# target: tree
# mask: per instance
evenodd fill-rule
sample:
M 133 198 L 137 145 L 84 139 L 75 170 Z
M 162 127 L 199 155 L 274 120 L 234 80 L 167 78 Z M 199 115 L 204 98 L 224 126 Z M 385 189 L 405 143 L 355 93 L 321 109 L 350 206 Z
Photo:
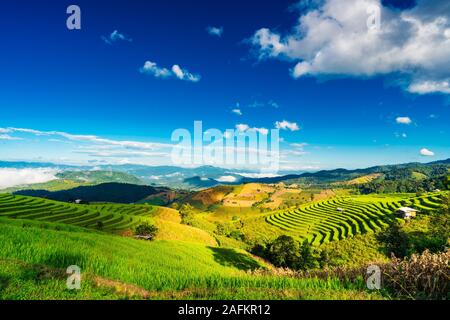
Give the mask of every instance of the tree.
M 444 201 L 441 208 L 437 213 L 433 215 L 430 221 L 430 233 L 433 239 L 434 248 L 430 248 L 432 252 L 440 251 L 444 251 L 445 247 L 449 245 L 450 227 L 450 194 Z
M 148 240 L 153 240 L 156 235 L 158 231 L 158 229 L 157 227 L 146 222 L 144 222 L 136 227 L 134 233 L 137 236 L 146 238 Z
M 378 236 L 378 240 L 384 243 L 386 251 L 389 255 L 392 254 L 399 258 L 404 258 L 408 253 L 410 246 L 410 241 L 407 234 L 402 230 L 400 224 L 396 221 L 390 225 L 386 231 Z
M 280 267 L 291 268 L 296 269 L 298 265 L 299 253 L 299 247 L 298 242 L 291 237 L 290 236 L 282 235 L 275 240 L 269 245 L 267 254 L 269 259 L 275 266 Z
M 300 248 L 300 254 L 298 263 L 297 268 L 304 270 L 316 268 L 319 266 L 319 262 L 316 256 L 316 252 L 312 247 L 308 240 L 305 239 L 302 244 Z

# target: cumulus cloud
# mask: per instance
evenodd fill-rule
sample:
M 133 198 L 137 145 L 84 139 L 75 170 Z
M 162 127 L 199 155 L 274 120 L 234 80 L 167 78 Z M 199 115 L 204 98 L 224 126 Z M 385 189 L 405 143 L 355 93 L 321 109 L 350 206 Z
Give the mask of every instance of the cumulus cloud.
M 110 35 L 101 37 L 104 42 L 108 44 L 113 44 L 113 43 L 121 41 L 132 42 L 132 39 L 127 37 L 116 30 L 114 30 Z
M 275 123 L 275 127 L 278 129 L 294 131 L 296 131 L 300 130 L 299 126 L 295 122 L 291 122 L 284 120 L 282 121 L 278 121 Z
M 199 75 L 193 74 L 186 70 L 181 68 L 180 66 L 175 64 L 175 65 L 172 66 L 172 71 L 173 73 L 178 79 L 183 80 L 194 82 L 198 82 L 201 78 Z
M 242 115 L 242 111 L 241 110 L 236 108 L 237 109 L 233 109 L 230 111 L 238 115 Z
M 153 75 L 154 77 L 161 78 L 166 78 L 172 76 L 171 71 L 166 68 L 159 67 L 155 62 L 150 61 L 146 61 L 140 71 L 142 73 Z
M 222 27 L 216 27 L 208 26 L 206 29 L 207 33 L 213 36 L 221 37 L 224 31 L 224 28 Z
M 234 127 L 240 132 L 253 131 L 260 133 L 262 135 L 266 135 L 270 132 L 269 131 L 267 128 L 261 127 L 262 128 L 254 127 L 250 127 L 249 125 L 245 124 L 238 124 Z
M 379 75 L 393 75 L 404 88 L 411 93 L 422 94 L 437 93 L 450 94 L 450 11 L 450 3 L 433 0 L 420 0 L 415 7 L 402 11 L 382 6 L 381 0 L 324 0 L 315 1 L 316 5 L 301 11 L 301 15 L 291 32 L 284 34 L 265 28 L 258 29 L 249 41 L 260 59 L 272 58 L 288 60 L 294 63 L 291 73 L 294 78 L 306 76 L 336 76 L 369 77 Z M 380 28 L 368 28 L 369 8 L 379 8 L 381 13 Z
M 0 188 L 5 188 L 12 187 L 20 185 L 37 183 L 41 183 L 56 179 L 56 175 L 57 171 L 53 169 L 43 168 L 29 168 L 25 169 L 5 168 L 0 168 Z
M 174 64 L 170 70 L 164 67 L 157 66 L 157 63 L 150 61 L 146 61 L 143 67 L 140 68 L 140 72 L 144 74 L 148 74 L 153 76 L 157 78 L 166 78 L 173 77 L 185 81 L 196 82 L 200 81 L 201 77 L 200 75 L 191 73 L 187 70 L 182 68 L 178 65 Z
M 434 156 L 435 154 L 435 153 L 426 148 L 424 148 L 420 150 L 420 154 L 423 156 Z
M 408 117 L 397 117 L 396 120 L 397 123 L 400 124 L 404 124 L 408 125 L 412 123 L 412 120 Z

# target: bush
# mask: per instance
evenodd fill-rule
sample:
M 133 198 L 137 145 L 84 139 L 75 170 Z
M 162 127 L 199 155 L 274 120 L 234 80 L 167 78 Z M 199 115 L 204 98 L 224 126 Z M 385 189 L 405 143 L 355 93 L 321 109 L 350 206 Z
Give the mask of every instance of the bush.
M 181 223 L 183 224 L 192 226 L 194 222 L 194 214 L 193 210 L 194 208 L 189 204 L 183 204 L 179 210 L 181 218 Z
M 306 240 L 301 244 L 290 236 L 283 235 L 266 245 L 258 243 L 254 245 L 250 252 L 266 259 L 275 266 L 281 268 L 287 268 L 295 270 L 305 270 L 317 268 L 326 264 L 328 260 L 328 255 L 325 253 L 313 248 L 310 243 Z
M 271 263 L 278 267 L 282 267 L 296 269 L 297 267 L 299 256 L 299 247 L 298 242 L 291 237 L 290 236 L 282 235 L 272 242 L 269 246 L 267 252 L 267 257 Z
M 388 228 L 385 232 L 378 235 L 377 239 L 383 243 L 385 247 L 386 253 L 389 255 L 394 255 L 400 258 L 406 257 L 408 253 L 411 245 L 408 236 L 401 228 L 400 224 L 395 221 Z
M 383 268 L 383 283 L 395 294 L 400 297 L 405 297 L 413 299 L 449 299 L 450 285 L 450 270 L 449 266 L 450 256 L 450 251 L 433 255 L 429 251 L 425 251 L 422 255 L 413 254 L 409 259 L 402 260 L 395 258 L 392 262 Z
M 139 225 L 135 228 L 134 234 L 139 237 L 141 238 L 145 238 L 147 240 L 153 240 L 155 237 L 158 231 L 158 229 L 157 227 L 146 222 Z

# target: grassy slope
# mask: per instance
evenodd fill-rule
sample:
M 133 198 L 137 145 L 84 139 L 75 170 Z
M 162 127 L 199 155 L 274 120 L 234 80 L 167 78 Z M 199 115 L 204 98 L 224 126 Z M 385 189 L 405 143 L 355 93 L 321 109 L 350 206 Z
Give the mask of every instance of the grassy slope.
M 45 225 L 34 222 L 25 223 L 19 220 L 0 219 L 0 299 L 88 299 L 128 297 L 167 298 L 239 298 L 243 299 L 262 298 L 381 298 L 376 295 L 370 295 L 358 288 L 347 287 L 336 281 L 305 280 L 273 277 L 249 276 L 244 271 L 260 267 L 261 263 L 242 251 L 220 248 L 209 247 L 197 244 L 175 241 L 161 241 L 147 242 L 96 232 L 89 232 L 69 226 L 54 230 L 52 224 Z M 82 271 L 82 290 L 70 293 L 64 288 L 65 280 L 64 269 L 73 264 L 80 266 Z

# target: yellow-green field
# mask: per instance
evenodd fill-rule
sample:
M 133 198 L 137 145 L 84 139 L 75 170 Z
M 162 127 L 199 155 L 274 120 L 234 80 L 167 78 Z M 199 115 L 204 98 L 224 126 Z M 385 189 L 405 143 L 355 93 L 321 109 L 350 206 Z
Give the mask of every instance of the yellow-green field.
M 332 241 L 342 240 L 355 235 L 379 231 L 388 225 L 389 221 L 396 218 L 394 214 L 397 209 L 404 206 L 411 207 L 418 210 L 422 213 L 426 213 L 439 207 L 443 197 L 443 193 L 432 193 L 418 197 L 408 194 L 384 195 L 354 196 L 338 197 L 302 206 L 299 208 L 282 211 L 266 216 L 266 222 L 302 239 L 307 239 L 316 245 L 323 244 Z

